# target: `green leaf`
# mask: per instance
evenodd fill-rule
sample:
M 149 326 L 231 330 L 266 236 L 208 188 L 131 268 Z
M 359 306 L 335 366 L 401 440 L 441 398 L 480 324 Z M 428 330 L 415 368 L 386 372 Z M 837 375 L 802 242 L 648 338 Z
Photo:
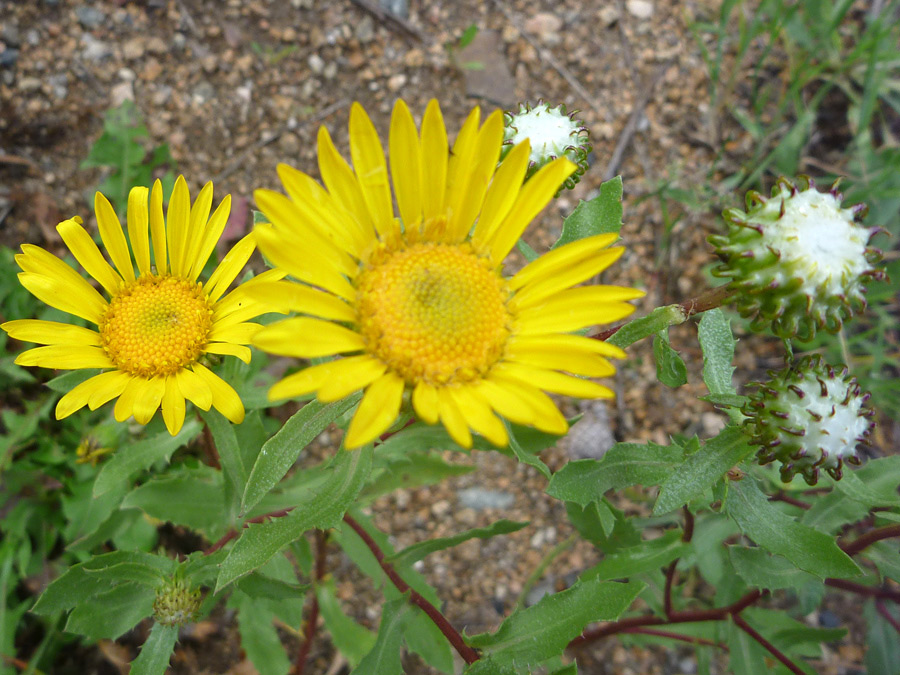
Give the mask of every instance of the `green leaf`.
M 352 667 L 356 667 L 366 654 L 372 650 L 376 641 L 376 635 L 347 616 L 341 608 L 335 592 L 335 584 L 333 578 L 329 578 L 317 584 L 315 590 L 325 625 L 330 634 L 334 644 L 340 652 L 348 661 Z
M 72 390 L 76 386 L 86 381 L 101 372 L 99 369 L 80 369 L 65 373 L 46 382 L 46 386 L 53 391 L 58 393 L 65 394 Z
M 657 379 L 670 388 L 677 388 L 687 383 L 687 370 L 684 362 L 678 353 L 670 345 L 667 327 L 655 335 L 653 341 L 653 349 L 656 366 Z
M 863 505 L 868 509 L 881 506 L 896 506 L 900 500 L 897 494 L 897 486 L 870 485 L 859 478 L 855 471 L 845 471 L 842 480 L 835 482 L 835 489 L 845 496 Z
M 859 502 L 849 499 L 839 492 L 833 492 L 818 498 L 812 503 L 812 507 L 801 516 L 800 523 L 826 533 L 836 533 L 848 523 L 856 522 L 868 514 L 868 508 Z
M 465 30 L 460 37 L 458 43 L 458 48 L 463 48 L 469 45 L 478 33 L 478 25 L 472 22 Z
M 235 592 L 229 602 L 229 606 L 234 606 L 237 610 L 237 618 L 242 648 L 257 671 L 269 675 L 285 675 L 290 671 L 291 665 L 273 622 L 275 618 L 273 611 L 265 604 L 259 602 L 240 592 Z
M 328 529 L 338 526 L 344 513 L 354 501 L 367 480 L 372 464 L 373 451 L 371 445 L 355 451 L 339 450 L 329 466 L 329 475 L 316 494 L 309 494 L 309 501 L 300 504 L 286 516 L 259 524 L 252 524 L 245 529 L 223 564 L 217 581 L 216 592 L 235 580 L 261 566 L 279 551 L 311 528 Z
M 683 449 L 676 445 L 662 446 L 651 442 L 645 445 L 633 443 L 618 443 L 599 460 L 590 459 L 571 461 L 552 476 L 547 490 L 548 494 L 559 499 L 576 503 L 583 506 L 600 500 L 609 489 L 619 489 L 637 484 L 648 486 L 659 485 L 683 459 Z
M 166 626 L 155 622 L 149 636 L 143 644 L 137 657 L 131 664 L 130 675 L 165 675 L 178 637 L 178 626 Z
M 80 602 L 72 611 L 66 624 L 65 631 L 83 635 L 94 640 L 105 639 L 115 639 L 135 626 L 138 622 L 152 614 L 154 601 L 156 594 L 154 590 L 136 583 L 124 583 L 97 594 Z
M 749 586 L 771 590 L 786 588 L 800 589 L 808 583 L 817 581 L 816 577 L 799 569 L 786 558 L 768 553 L 763 549 L 758 547 L 754 548 L 735 546 L 728 546 L 727 551 L 735 571 Z
M 208 411 L 200 411 L 200 415 L 207 425 L 212 435 L 225 477 L 229 495 L 234 499 L 243 494 L 248 478 L 248 469 L 244 464 L 241 449 L 239 445 L 234 426 L 220 413 L 213 408 Z
M 689 456 L 683 463 L 676 467 L 662 483 L 660 487 L 660 492 L 653 510 L 654 515 L 659 515 L 681 507 L 700 495 L 714 484 L 730 469 L 739 463 L 753 451 L 746 437 L 738 427 L 730 426 L 722 430 L 719 435 L 706 442 L 699 451 Z
M 659 307 L 646 316 L 634 320 L 622 326 L 617 332 L 607 339 L 609 343 L 624 349 L 628 346 L 648 336 L 656 334 L 670 326 L 684 323 L 687 319 L 684 309 L 675 304 L 670 306 Z
M 518 434 L 521 427 L 515 427 L 507 422 L 506 425 L 509 432 L 509 447 L 514 453 L 520 462 L 533 467 L 546 477 L 544 478 L 551 479 L 551 474 L 550 470 L 544 462 L 539 458 L 538 453 L 545 448 L 559 440 L 559 437 L 544 433 L 534 430 L 537 434 L 541 434 L 549 444 L 542 446 L 539 444 L 531 446 L 527 448 L 518 440 Z
M 191 420 L 186 422 L 177 435 L 173 437 L 166 431 L 145 440 L 123 447 L 104 463 L 94 482 L 93 495 L 97 497 L 116 488 L 127 484 L 134 475 L 153 466 L 158 461 L 168 462 L 175 450 L 187 444 L 198 435 L 202 427 L 198 421 Z
M 389 562 L 405 565 L 409 565 L 424 558 L 431 553 L 456 546 L 463 542 L 474 538 L 487 539 L 498 535 L 507 534 L 521 530 L 528 525 L 529 521 L 519 522 L 502 519 L 493 523 L 489 527 L 473 529 L 453 536 L 428 540 L 414 544 L 387 558 Z
M 500 666 L 514 665 L 522 672 L 530 666 L 562 653 L 570 641 L 580 634 L 587 624 L 597 621 L 615 620 L 628 608 L 644 587 L 644 583 L 632 582 L 625 584 L 595 580 L 579 581 L 573 586 L 562 592 L 545 596 L 536 604 L 526 609 L 517 611 L 507 618 L 495 633 L 487 633 L 473 636 L 468 639 L 469 644 L 478 648 Z
M 900 642 L 897 638 L 897 632 L 885 618 L 881 616 L 875 608 L 873 602 L 868 602 L 864 605 L 863 612 L 867 624 L 866 641 L 867 648 L 865 659 L 867 672 L 871 674 L 888 675 L 900 675 Z M 895 619 L 900 621 L 900 617 L 897 612 L 892 612 Z M 891 607 L 887 609 L 891 613 Z
M 601 184 L 599 195 L 587 202 L 581 200 L 572 213 L 564 220 L 561 236 L 552 248 L 558 248 L 574 241 L 587 237 L 605 233 L 617 233 L 621 230 L 623 212 L 622 205 L 623 183 L 620 175 Z
M 307 583 L 302 585 L 271 577 L 256 571 L 236 581 L 236 588 L 253 599 L 267 599 L 279 601 L 292 597 L 304 597 L 310 587 Z
M 447 675 L 451 675 L 455 672 L 453 651 L 445 637 L 431 619 L 418 607 L 412 605 L 412 618 L 406 625 L 404 633 L 404 639 L 409 650 L 417 653 L 429 666 Z
M 327 404 L 323 404 L 315 400 L 309 402 L 289 419 L 279 431 L 267 442 L 263 445 L 255 463 L 250 472 L 241 502 L 241 513 L 245 514 L 251 509 L 281 480 L 296 461 L 301 451 L 334 421 L 359 402 L 363 394 L 359 392 L 339 401 Z
M 518 239 L 516 246 L 525 259 L 526 263 L 529 263 L 537 259 L 539 255 L 529 244 L 522 239 Z
M 405 596 L 385 603 L 382 609 L 381 621 L 375 644 L 372 649 L 352 672 L 352 675 L 399 675 L 403 673 L 400 650 L 402 643 L 403 633 L 408 622 L 411 618 L 411 608 Z
M 408 489 L 437 483 L 448 477 L 464 475 L 476 470 L 475 466 L 450 463 L 436 455 L 425 452 L 413 452 L 396 457 L 388 456 L 383 458 L 381 448 L 376 456 L 376 464 L 383 465 L 374 470 L 370 481 L 362 493 L 363 499 L 370 500 L 400 488 Z
M 122 508 L 138 508 L 151 517 L 201 531 L 213 539 L 221 535 L 227 524 L 225 508 L 222 473 L 205 465 L 200 465 L 193 467 L 184 467 L 177 471 L 151 480 L 131 491 L 122 502 Z
M 670 530 L 659 538 L 644 542 L 637 546 L 620 549 L 614 553 L 605 557 L 602 561 L 582 574 L 584 580 L 596 578 L 606 580 L 629 578 L 642 573 L 654 571 L 687 554 L 692 545 L 683 542 L 681 530 Z
M 715 396 L 737 395 L 732 381 L 732 375 L 734 371 L 733 362 L 736 342 L 731 331 L 729 320 L 720 308 L 715 308 L 703 314 L 698 327 L 698 335 L 703 357 L 703 379 L 710 393 Z
M 729 662 L 733 675 L 759 675 L 769 670 L 766 664 L 767 651 L 755 640 L 735 624 L 728 621 L 727 639 Z
M 743 480 L 731 482 L 728 498 L 725 505 L 726 511 L 744 533 L 758 545 L 776 554 L 782 555 L 799 568 L 821 578 L 832 577 L 841 578 L 860 575 L 860 569 L 852 559 L 838 547 L 833 538 L 798 522 L 770 503 L 753 479 L 747 476 Z

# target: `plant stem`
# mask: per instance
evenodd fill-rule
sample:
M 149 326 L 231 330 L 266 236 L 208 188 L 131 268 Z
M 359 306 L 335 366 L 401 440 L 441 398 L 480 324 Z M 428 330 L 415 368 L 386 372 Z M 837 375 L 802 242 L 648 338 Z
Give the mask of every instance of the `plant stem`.
M 326 575 L 327 533 L 322 530 L 316 530 L 315 534 L 316 544 L 316 556 L 312 592 L 312 600 L 309 614 L 305 626 L 303 642 L 297 656 L 293 671 L 294 675 L 302 675 L 314 640 L 319 613 L 319 606 L 316 585 Z
M 883 599 L 889 599 L 900 604 L 900 592 L 889 588 L 868 586 L 849 581 L 842 579 L 826 578 L 824 584 L 860 595 Z
M 852 542 L 839 544 L 842 550 L 846 553 L 851 556 L 855 555 L 874 543 L 887 538 L 900 537 L 900 525 L 892 525 L 872 530 L 860 536 Z
M 728 646 L 723 643 L 716 642 L 705 638 L 686 635 L 672 632 L 649 628 L 641 627 L 633 627 L 635 628 L 626 629 L 620 632 L 627 633 L 648 635 L 677 640 L 694 644 L 712 646 L 728 651 Z
M 442 614 L 439 610 L 413 589 L 402 579 L 390 563 L 385 561 L 383 553 L 377 543 L 361 525 L 346 512 L 343 519 L 360 537 L 370 550 L 387 576 L 401 593 L 410 593 L 409 600 L 423 610 L 435 624 L 468 665 L 473 663 L 480 658 L 477 652 L 464 642 L 463 638 Z
M 767 650 L 793 673 L 800 675 L 805 675 L 804 671 L 754 629 L 738 614 L 731 616 L 734 623 Z
M 876 599 L 874 602 L 876 609 L 900 635 L 900 622 L 892 615 L 884 604 L 880 599 Z
M 270 518 L 277 518 L 286 516 L 294 507 L 287 508 L 275 511 L 252 518 L 244 522 L 243 529 L 252 524 L 260 523 Z M 238 535 L 238 530 L 231 529 L 213 545 L 203 551 L 204 555 L 210 555 L 219 550 Z

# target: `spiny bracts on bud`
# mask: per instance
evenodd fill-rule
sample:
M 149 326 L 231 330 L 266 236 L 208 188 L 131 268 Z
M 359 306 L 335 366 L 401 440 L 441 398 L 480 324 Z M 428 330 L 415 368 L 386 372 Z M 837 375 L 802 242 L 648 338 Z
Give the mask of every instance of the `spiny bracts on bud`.
M 865 308 L 866 278 L 880 278 L 884 275 L 872 266 L 881 259 L 881 253 L 867 245 L 880 228 L 865 228 L 855 220 L 866 212 L 865 204 L 843 209 L 836 182 L 828 191 L 820 192 L 809 177 L 801 177 L 799 187 L 784 177 L 778 180 L 769 199 L 752 190 L 746 197 L 747 210 L 729 209 L 723 214 L 728 226 L 728 234 L 711 236 L 709 240 L 722 262 L 712 273 L 717 276 L 731 278 L 736 291 L 734 298 L 741 316 L 752 319 L 753 330 L 762 330 L 768 325 L 778 337 L 811 340 L 818 328 L 837 333 L 844 321 Z
M 528 139 L 531 145 L 530 161 L 526 181 L 539 169 L 553 160 L 565 156 L 579 167 L 564 183 L 563 187 L 570 189 L 576 185 L 588 167 L 588 155 L 591 150 L 588 130 L 575 116 L 578 112 L 567 113 L 564 103 L 552 108 L 546 103 L 539 101 L 536 105 L 520 104 L 518 113 L 505 112 L 505 124 L 503 156 L 514 146 Z
M 167 581 L 158 589 L 153 605 L 153 612 L 155 620 L 159 623 L 168 626 L 181 626 L 195 621 L 198 615 L 201 603 L 201 594 L 199 589 L 192 590 L 182 578 L 175 578 Z
M 802 358 L 781 371 L 769 371 L 770 381 L 756 384 L 757 390 L 741 410 L 745 414 L 744 429 L 751 437 L 751 442 L 761 447 L 757 455 L 760 465 L 780 460 L 782 481 L 789 482 L 799 472 L 810 486 L 816 484 L 821 470 L 827 471 L 835 480 L 841 479 L 844 462 L 858 466 L 857 443 L 865 443 L 874 425 L 870 418 L 874 412 L 865 406 L 870 394 L 861 392 L 855 378 L 848 376 L 846 366 L 829 366 L 818 354 Z

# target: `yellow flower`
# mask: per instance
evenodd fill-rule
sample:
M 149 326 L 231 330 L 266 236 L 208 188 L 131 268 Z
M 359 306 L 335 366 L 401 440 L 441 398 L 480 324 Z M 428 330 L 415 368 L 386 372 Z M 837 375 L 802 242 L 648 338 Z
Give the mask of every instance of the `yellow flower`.
M 229 252 L 205 284 L 197 281 L 227 222 L 230 209 L 230 195 L 226 197 L 210 217 L 213 193 L 212 183 L 206 183 L 192 206 L 184 177 L 177 179 L 164 220 L 161 183 L 157 180 L 151 192 L 142 186 L 130 190 L 126 220 L 131 253 L 121 224 L 108 200 L 98 192 L 95 197 L 95 211 L 102 242 L 114 265 L 110 265 L 77 217 L 61 222 L 56 228 L 74 257 L 106 293 L 106 297 L 64 261 L 37 246 L 24 244 L 16 260 L 23 271 L 18 276 L 23 286 L 44 303 L 93 323 L 97 330 L 64 323 L 29 319 L 9 321 L 0 326 L 13 338 L 45 345 L 24 352 L 15 359 L 18 365 L 65 369 L 105 369 L 62 396 L 55 410 L 59 420 L 88 405 L 92 410 L 117 397 L 114 413 L 119 422 L 133 415 L 140 424 L 147 424 L 160 406 L 168 431 L 174 436 L 183 426 L 186 398 L 204 411 L 213 406 L 234 423 L 242 422 L 245 410 L 235 390 L 199 362 L 204 354 L 232 355 L 249 362 L 250 351 L 247 345 L 260 326 L 246 320 L 272 310 L 247 295 L 247 288 L 282 277 L 282 272 L 270 271 L 224 295 L 255 249 L 255 235 L 247 235 Z
M 280 399 L 316 392 L 319 401 L 335 401 L 365 387 L 365 394 L 348 429 L 345 446 L 354 449 L 377 438 L 396 420 L 407 389 L 418 417 L 431 425 L 441 421 L 457 443 L 470 448 L 472 429 L 500 447 L 508 443 L 507 429 L 498 416 L 556 434 L 566 433 L 568 423 L 545 392 L 588 398 L 611 397 L 611 390 L 583 377 L 605 377 L 615 372 L 606 357 L 624 357 L 619 348 L 571 332 L 620 319 L 634 310 L 626 301 L 643 295 L 632 289 L 607 286 L 572 287 L 601 272 L 622 254 L 622 248 L 608 248 L 617 235 L 594 236 L 563 246 L 532 262 L 510 279 L 501 274 L 501 264 L 531 220 L 541 211 L 576 167 L 565 157 L 551 162 L 523 185 L 531 151 L 526 141 L 514 147 L 497 168 L 503 137 L 503 116 L 498 110 L 481 125 L 478 107 L 469 115 L 450 152 L 440 108 L 434 100 L 427 107 L 419 134 L 406 104 L 398 100 L 391 119 L 388 163 L 373 125 L 360 105 L 355 103 L 350 114 L 350 142 L 353 170 L 339 155 L 324 127 L 318 135 L 319 168 L 325 187 L 285 164 L 277 168 L 289 197 L 265 189 L 254 192 L 257 203 L 272 225 L 256 228 L 259 247 L 269 260 L 301 283 L 286 280 L 257 285 L 252 293 L 262 301 L 284 301 L 282 309 L 306 315 L 282 320 L 261 330 L 252 343 L 268 352 L 300 358 L 343 356 L 288 376 L 272 387 L 269 398 Z M 399 210 L 398 218 L 392 204 L 391 181 Z

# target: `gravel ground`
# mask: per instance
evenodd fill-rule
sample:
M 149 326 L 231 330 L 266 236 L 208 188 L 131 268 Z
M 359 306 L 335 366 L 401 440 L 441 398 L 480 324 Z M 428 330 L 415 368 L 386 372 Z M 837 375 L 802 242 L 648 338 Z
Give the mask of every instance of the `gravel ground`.
M 283 161 L 315 174 L 315 136 L 318 125 L 327 124 L 339 148 L 347 148 L 347 122 L 351 101 L 361 101 L 385 139 L 391 107 L 399 96 L 419 115 L 430 98 L 438 98 L 452 134 L 474 103 L 490 109 L 541 99 L 575 108 L 591 132 L 594 164 L 578 186 L 555 201 L 525 237 L 537 250 L 545 250 L 558 234 L 562 217 L 595 193 L 604 177 L 622 173 L 626 190 L 625 255 L 603 281 L 642 287 L 648 292 L 638 311 L 693 296 L 704 287 L 702 268 L 712 261 L 704 237 L 717 227 L 713 212 L 681 212 L 668 234 L 656 200 L 646 199 L 664 179 L 678 189 L 705 175 L 716 153 L 721 121 L 708 105 L 706 71 L 688 23 L 717 15 L 717 1 L 595 0 L 382 2 L 400 11 L 401 22 L 375 17 L 353 1 L 297 0 L 35 0 L 3 3 L 0 50 L 0 243 L 15 247 L 26 241 L 61 251 L 54 225 L 76 213 L 92 226 L 92 194 L 103 174 L 79 166 L 101 131 L 104 111 L 130 98 L 146 116 L 148 149 L 165 142 L 193 191 L 212 178 L 218 199 L 233 194 L 232 237 L 247 229 L 254 187 L 277 185 L 275 166 Z M 544 494 L 545 481 L 537 472 L 495 453 L 478 453 L 471 458 L 479 470 L 434 487 L 402 491 L 371 504 L 375 522 L 400 546 L 486 524 L 501 517 L 532 520 L 525 530 L 485 542 L 476 541 L 430 556 L 421 567 L 444 601 L 447 618 L 470 634 L 493 629 L 512 608 L 531 569 L 571 532 L 562 505 Z M 672 330 L 672 343 L 687 361 L 692 383 L 674 392 L 656 383 L 653 360 L 647 346 L 636 347 L 615 380 L 619 400 L 610 407 L 593 402 L 568 409 L 585 415 L 568 440 L 545 455 L 553 470 L 572 458 L 591 456 L 617 440 L 665 442 L 671 433 L 714 435 L 723 417 L 698 400 L 701 358 L 690 326 Z M 183 635 L 173 664 L 177 673 L 253 673 L 239 649 L 230 615 L 221 611 Z M 637 649 L 608 640 L 579 655 L 580 673 L 619 674 L 691 673 L 696 666 L 688 648 Z M 343 601 L 366 624 L 376 626 L 380 610 L 366 582 L 335 551 L 329 559 Z M 78 652 L 86 672 L 118 672 L 147 632 L 143 626 L 123 645 L 103 644 L 99 650 Z M 581 542 L 555 560 L 537 590 L 559 590 L 598 555 Z M 739 378 L 751 379 L 777 363 L 748 336 L 739 357 Z M 839 674 L 862 658 L 858 635 L 839 650 L 829 652 L 820 672 Z M 308 672 L 336 672 L 333 647 L 320 637 Z M 469 47 L 458 48 L 459 38 L 473 22 L 480 30 Z M 410 656 L 408 673 L 432 672 Z M 727 149 L 738 158 L 744 147 L 739 139 Z M 643 508 L 623 500 L 625 509 Z

